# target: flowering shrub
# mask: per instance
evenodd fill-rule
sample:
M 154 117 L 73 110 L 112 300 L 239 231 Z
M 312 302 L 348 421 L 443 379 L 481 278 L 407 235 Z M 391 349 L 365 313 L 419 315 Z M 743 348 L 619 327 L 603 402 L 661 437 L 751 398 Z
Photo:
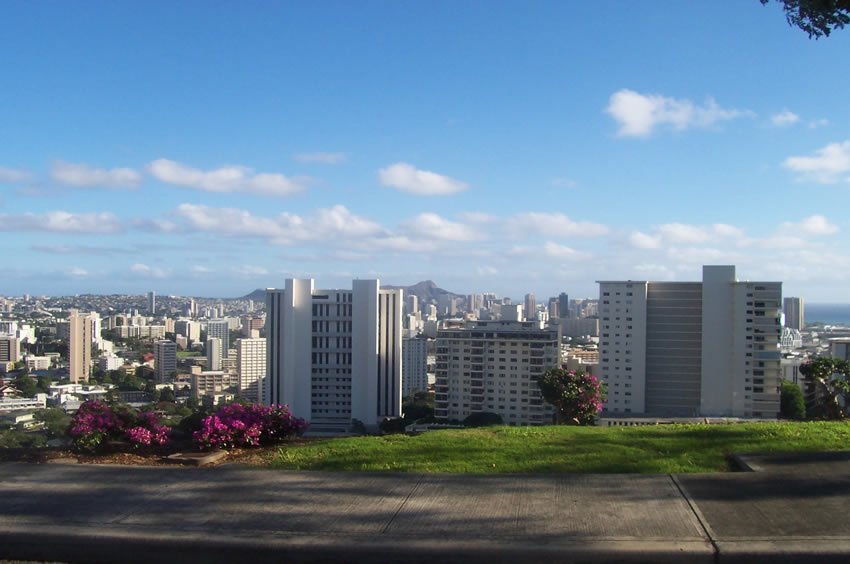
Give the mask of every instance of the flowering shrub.
M 559 419 L 569 424 L 584 425 L 592 424 L 597 416 L 603 409 L 603 404 L 607 398 L 607 386 L 596 377 L 584 372 L 569 371 L 559 368 L 555 368 L 546 371 L 538 381 L 543 398 L 558 410 Z
M 205 449 L 217 448 L 250 447 L 277 442 L 303 434 L 307 426 L 305 420 L 292 415 L 287 406 L 275 405 L 268 406 L 257 404 L 244 405 L 233 403 L 222 407 L 214 414 L 203 420 L 201 429 L 194 433 L 193 437 L 198 446 Z
M 136 447 L 155 445 L 161 446 L 167 444 L 169 437 L 169 429 L 160 423 L 158 416 L 155 413 L 149 412 L 138 413 L 134 426 L 128 429 L 124 436 Z
M 83 403 L 72 419 L 69 431 L 75 450 L 81 451 L 94 452 L 102 448 L 108 439 L 127 438 L 134 446 L 165 445 L 168 441 L 168 428 L 160 424 L 158 417 L 153 413 L 139 413 L 129 410 L 115 411 L 106 404 L 95 399 Z
M 80 407 L 72 419 L 69 431 L 75 449 L 81 451 L 94 451 L 101 447 L 106 438 L 123 430 L 124 421 L 115 414 L 109 406 L 99 401 L 86 401 Z

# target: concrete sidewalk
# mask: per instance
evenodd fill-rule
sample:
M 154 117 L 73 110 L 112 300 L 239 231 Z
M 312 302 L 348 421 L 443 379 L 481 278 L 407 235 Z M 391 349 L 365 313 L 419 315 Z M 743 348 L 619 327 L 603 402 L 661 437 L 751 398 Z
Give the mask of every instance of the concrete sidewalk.
M 160 467 L 0 464 L 0 558 L 59 561 L 182 561 L 231 562 L 236 560 L 322 562 L 529 562 L 533 561 L 624 562 L 808 561 L 816 554 L 820 560 L 850 561 L 850 524 L 844 517 L 850 498 L 850 457 L 808 462 L 800 458 L 774 464 L 764 459 L 751 459 L 763 472 L 702 475 L 441 475 L 277 472 L 228 465 L 206 469 Z

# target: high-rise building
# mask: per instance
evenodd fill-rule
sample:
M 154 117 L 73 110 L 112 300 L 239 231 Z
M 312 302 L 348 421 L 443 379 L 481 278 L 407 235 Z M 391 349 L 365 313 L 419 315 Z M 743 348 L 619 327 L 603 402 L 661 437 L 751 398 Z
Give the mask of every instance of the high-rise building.
M 174 325 L 176 334 L 184 336 L 191 342 L 196 342 L 200 341 L 201 335 L 201 326 L 199 322 L 182 319 L 180 320 L 176 320 Z
M 524 298 L 524 306 L 525 320 L 532 321 L 536 319 L 537 307 L 535 295 L 532 293 L 527 293 Z
M 239 380 L 238 390 L 241 396 L 255 402 L 264 402 L 263 388 L 266 375 L 267 349 L 266 339 L 254 338 L 243 338 L 237 340 L 237 369 Z
M 154 352 L 156 375 L 158 383 L 165 383 L 171 381 L 173 373 L 177 371 L 177 344 L 169 340 L 159 340 L 154 343 Z
M 220 367 L 221 359 L 227 356 L 226 353 L 230 344 L 230 325 L 228 320 L 224 319 L 219 319 L 217 320 L 212 320 L 207 323 L 207 339 L 214 338 L 220 339 L 221 345 L 219 352 L 218 366 Z M 220 370 L 220 368 L 210 369 L 211 370 Z
M 151 315 L 155 315 L 156 311 L 156 295 L 154 291 L 150 291 L 147 293 L 148 311 Z
M 404 397 L 408 397 L 418 391 L 424 391 L 428 389 L 427 368 L 427 348 L 428 342 L 427 338 L 416 337 L 412 338 L 404 338 L 402 344 L 402 355 L 403 359 L 402 364 L 402 392 Z
M 21 360 L 20 343 L 19 339 L 17 337 L 8 335 L 0 335 L 0 362 L 17 362 Z
M 570 305 L 569 298 L 567 293 L 562 292 L 558 297 L 559 309 L 559 317 L 563 319 L 564 318 L 570 318 Z
M 381 290 L 378 280 L 354 280 L 351 289 L 320 290 L 315 288 L 313 279 L 288 279 L 284 289 L 268 289 L 266 293 L 267 360 L 269 403 L 289 404 L 293 414 L 310 419 L 314 429 L 323 424 L 347 426 L 355 419 L 374 429 L 384 418 L 400 416 L 401 404 L 403 290 Z
M 222 367 L 223 347 L 221 338 L 216 337 L 207 338 L 206 343 L 207 369 L 209 371 L 221 371 Z
M 600 374 L 608 385 L 607 411 L 612 414 L 643 414 L 657 416 L 722 416 L 775 418 L 779 411 L 781 282 L 738 282 L 734 266 L 703 266 L 703 282 L 600 281 Z
M 785 327 L 801 331 L 805 328 L 804 309 L 804 299 L 800 297 L 786 297 L 783 301 L 783 312 L 785 316 Z
M 71 382 L 76 384 L 88 381 L 91 370 L 91 356 L 93 336 L 93 321 L 91 315 L 82 315 L 75 309 L 71 309 L 69 319 L 68 355 L 70 378 Z
M 413 315 L 419 312 L 418 296 L 414 294 L 410 294 L 406 296 L 405 303 L 405 315 Z
M 560 334 L 558 329 L 540 329 L 538 323 L 517 321 L 469 321 L 464 328 L 439 330 L 436 341 L 436 378 L 435 417 L 462 420 L 475 413 L 487 412 L 499 414 L 506 425 L 538 425 L 551 423 L 553 410 L 541 397 L 537 379 L 546 369 L 560 366 Z

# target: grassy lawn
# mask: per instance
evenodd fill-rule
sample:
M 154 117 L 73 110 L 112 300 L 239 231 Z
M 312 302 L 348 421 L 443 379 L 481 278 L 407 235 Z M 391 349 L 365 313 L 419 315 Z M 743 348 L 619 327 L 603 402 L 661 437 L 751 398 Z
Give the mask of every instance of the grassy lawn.
M 850 450 L 850 423 L 836 422 L 786 423 L 763 423 L 719 425 L 669 425 L 634 427 L 495 427 L 474 429 L 433 431 L 417 436 L 398 435 L 329 439 L 282 447 L 269 458 L 268 467 L 295 470 L 370 471 L 475 473 L 584 472 L 593 473 L 671 473 L 724 471 L 730 469 L 726 455 L 736 452 L 766 452 Z

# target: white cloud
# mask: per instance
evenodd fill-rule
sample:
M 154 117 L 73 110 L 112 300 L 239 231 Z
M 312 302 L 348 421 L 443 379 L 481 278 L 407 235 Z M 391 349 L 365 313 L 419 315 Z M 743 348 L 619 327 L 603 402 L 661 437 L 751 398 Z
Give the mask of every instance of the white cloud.
M 346 161 L 347 157 L 345 153 L 337 152 L 316 152 L 312 153 L 301 153 L 293 155 L 293 159 L 298 162 L 304 163 L 325 164 L 338 164 Z
M 88 213 L 73 213 L 62 211 L 53 211 L 42 214 L 27 213 L 15 215 L 5 214 L 0 214 L 0 231 L 39 231 L 69 233 L 93 234 L 116 233 L 122 231 L 121 223 L 116 216 L 108 212 Z
M 811 129 L 815 129 L 820 127 L 824 127 L 830 125 L 829 120 L 823 118 L 819 119 L 812 120 L 808 122 L 808 127 Z
M 543 247 L 543 250 L 546 255 L 555 258 L 565 259 L 570 258 L 575 259 L 580 257 L 583 255 L 571 247 L 561 245 L 547 240 Z
M 239 275 L 245 277 L 249 277 L 264 276 L 269 274 L 269 271 L 265 268 L 260 266 L 248 265 L 243 265 L 233 268 L 234 272 Z
M 167 278 L 169 274 L 168 270 L 157 267 L 151 267 L 143 263 L 135 263 L 130 268 L 130 270 L 133 274 L 145 277 L 154 278 Z
M 132 222 L 133 226 L 140 230 L 144 231 L 160 233 L 174 233 L 179 231 L 179 226 L 174 222 L 162 219 L 137 219 Z
M 498 270 L 494 267 L 487 265 L 483 265 L 476 268 L 478 275 L 483 276 L 492 276 L 497 274 Z
M 656 127 L 667 125 L 676 130 L 683 130 L 696 127 L 709 127 L 715 124 L 745 116 L 752 116 L 751 112 L 722 108 L 709 96 L 704 105 L 700 106 L 687 99 L 678 99 L 652 94 L 642 94 L 626 88 L 613 93 L 605 111 L 619 124 L 618 137 L 648 137 Z
M 771 116 L 771 122 L 774 126 L 779 127 L 784 127 L 792 125 L 800 121 L 800 117 L 796 114 L 786 109 L 778 113 Z
M 839 143 L 831 143 L 816 151 L 814 156 L 795 156 L 789 157 L 782 163 L 785 168 L 798 173 L 798 180 L 808 180 L 824 184 L 836 183 L 840 181 L 850 181 L 850 140 Z
M 193 274 L 207 274 L 215 272 L 214 269 L 201 265 L 193 265 L 192 270 Z
M 420 170 L 407 163 L 396 163 L 378 171 L 378 176 L 382 185 L 389 186 L 414 195 L 429 196 L 449 195 L 458 193 L 467 189 L 468 185 L 461 181 L 429 171 Z
M 449 241 L 472 241 L 482 238 L 481 234 L 464 224 L 450 221 L 434 213 L 422 213 L 402 224 L 403 229 L 407 232 L 415 236 L 419 237 Z
M 383 231 L 382 227 L 373 221 L 353 214 L 343 206 L 339 205 L 329 208 L 316 210 L 313 215 L 304 217 L 295 214 L 283 213 L 275 218 L 257 216 L 248 211 L 234 208 L 217 208 L 193 204 L 181 204 L 176 211 L 177 215 L 185 219 L 192 230 L 235 236 L 268 238 L 279 244 L 288 244 L 299 241 L 356 238 L 377 235 Z
M 597 237 L 607 234 L 610 230 L 604 225 L 592 222 L 576 221 L 561 213 L 527 212 L 513 215 L 505 221 L 508 229 L 515 237 L 526 235 L 530 233 L 539 233 L 550 236 L 565 237 Z
M 780 226 L 781 231 L 794 234 L 810 235 L 814 236 L 827 235 L 831 235 L 839 232 L 839 228 L 835 225 L 829 222 L 827 218 L 821 215 L 812 215 L 797 223 L 788 222 L 784 223 Z
M 708 226 L 702 226 L 679 223 L 670 223 L 656 226 L 653 233 L 647 233 L 640 231 L 634 231 L 629 234 L 628 241 L 632 247 L 644 249 L 654 249 L 678 245 L 689 245 L 716 242 L 725 239 L 731 239 L 737 242 L 744 239 L 744 231 L 738 227 L 726 224 L 715 224 Z
M 0 166 L 0 184 L 10 184 L 28 181 L 32 178 L 32 174 L 27 171 L 19 169 L 14 169 Z
M 53 164 L 51 175 L 55 181 L 65 184 L 80 187 L 130 188 L 137 187 L 142 181 L 142 174 L 132 168 L 115 168 L 111 169 L 97 168 L 82 163 L 78 164 L 59 161 Z
M 84 278 L 89 276 L 89 272 L 83 268 L 77 267 L 72 267 L 64 271 L 66 275 L 73 278 Z
M 217 193 L 249 193 L 272 196 L 289 196 L 305 189 L 305 178 L 290 178 L 278 173 L 255 173 L 252 169 L 242 166 L 227 166 L 207 171 L 200 170 L 172 160 L 159 159 L 150 163 L 147 168 L 152 176 L 165 183 Z
M 645 249 L 655 249 L 660 247 L 661 239 L 659 236 L 654 236 L 638 231 L 633 231 L 629 236 L 628 240 L 630 245 L 636 248 Z

